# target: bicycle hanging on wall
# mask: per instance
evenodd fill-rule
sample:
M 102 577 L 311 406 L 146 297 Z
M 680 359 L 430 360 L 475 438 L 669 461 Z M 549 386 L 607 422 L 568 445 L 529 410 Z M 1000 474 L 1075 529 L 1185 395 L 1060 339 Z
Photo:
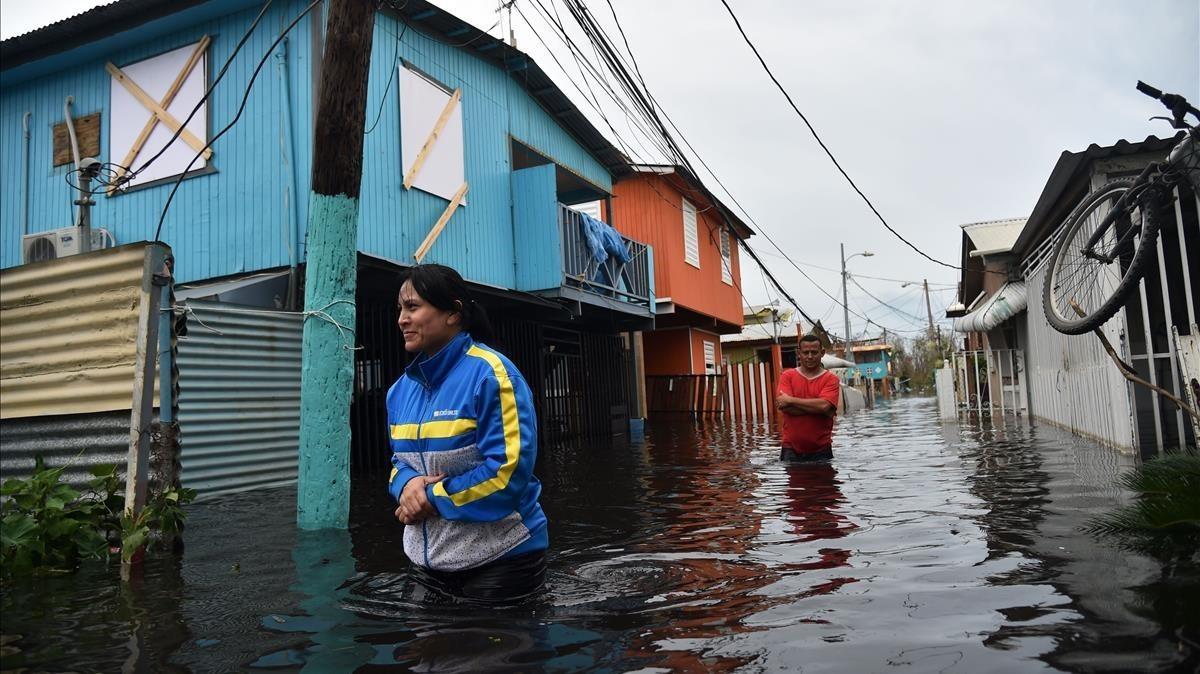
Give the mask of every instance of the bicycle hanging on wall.
M 1185 118 L 1189 113 L 1200 122 L 1200 112 L 1179 95 L 1166 93 L 1139 81 L 1136 87 L 1139 91 L 1162 102 L 1171 112 L 1170 122 L 1174 128 L 1186 131 L 1182 140 L 1172 148 L 1165 161 L 1151 163 L 1136 178 L 1112 180 L 1087 195 L 1067 218 L 1051 255 L 1043 291 L 1043 306 L 1048 321 L 1056 330 L 1069 335 L 1082 334 L 1100 327 L 1123 306 L 1140 281 L 1151 258 L 1161 224 L 1170 219 L 1175 188 L 1189 184 L 1200 194 L 1200 127 L 1189 124 Z

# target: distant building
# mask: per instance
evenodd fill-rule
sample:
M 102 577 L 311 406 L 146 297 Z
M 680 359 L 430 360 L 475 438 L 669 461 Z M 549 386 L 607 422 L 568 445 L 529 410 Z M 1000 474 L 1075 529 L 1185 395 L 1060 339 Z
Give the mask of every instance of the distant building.
M 805 323 L 795 317 L 794 308 L 781 308 L 776 305 L 755 305 L 744 308 L 744 327 L 738 334 L 723 335 L 721 339 L 727 362 L 733 364 L 749 362 L 771 363 L 771 345 L 779 344 L 783 367 L 795 367 L 797 363 L 796 355 L 798 340 L 807 330 Z

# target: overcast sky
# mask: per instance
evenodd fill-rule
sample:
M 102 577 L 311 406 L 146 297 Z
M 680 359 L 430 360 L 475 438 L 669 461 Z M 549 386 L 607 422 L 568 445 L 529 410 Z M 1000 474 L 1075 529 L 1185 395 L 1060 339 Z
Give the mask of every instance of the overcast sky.
M 1133 89 L 1138 78 L 1200 102 L 1200 4 L 1193 0 L 1013 0 L 985 3 L 951 0 L 895 2 L 797 2 L 790 0 L 729 0 L 751 39 L 838 159 L 892 225 L 933 258 L 957 264 L 961 242 L 960 224 L 1029 215 L 1060 152 L 1171 133 L 1167 124 L 1146 120 L 1163 109 Z M 876 255 L 850 261 L 851 272 L 907 280 L 930 279 L 935 313 L 951 301 L 957 272 L 928 262 L 887 233 L 833 167 L 744 44 L 719 0 L 612 0 L 650 91 L 762 230 L 829 293 L 840 297 L 840 281 L 838 268 L 838 244 L 845 242 L 848 254 L 868 250 Z M 513 10 L 512 21 L 518 47 L 530 54 L 607 136 L 608 129 L 572 86 L 575 64 L 541 19 L 534 0 L 516 0 L 538 34 Z M 806 311 L 841 333 L 841 308 L 793 268 L 761 234 L 750 242 Z M 6 39 L 103 2 L 5 0 L 0 5 L 0 31 Z M 925 313 L 917 288 L 859 276 L 858 281 L 874 295 L 918 317 Z M 891 329 L 912 329 L 917 320 L 882 307 L 852 284 L 850 308 Z M 437 4 L 484 29 L 498 20 L 496 0 L 435 0 Z M 751 303 L 769 299 L 757 269 L 743 257 L 742 287 Z M 586 0 L 589 7 L 617 39 L 606 1 Z M 540 35 L 572 73 L 564 76 L 538 40 Z M 624 142 L 636 143 L 628 129 L 614 123 Z M 508 13 L 493 34 L 508 33 Z M 862 332 L 865 322 L 855 317 L 853 331 Z

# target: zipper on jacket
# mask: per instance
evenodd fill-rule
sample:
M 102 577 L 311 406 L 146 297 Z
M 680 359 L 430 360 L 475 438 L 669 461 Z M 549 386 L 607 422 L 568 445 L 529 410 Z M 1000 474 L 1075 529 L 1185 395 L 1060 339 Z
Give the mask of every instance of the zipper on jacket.
M 423 382 L 424 393 L 426 398 L 424 407 L 418 421 L 418 429 L 417 433 L 418 445 L 418 452 L 422 465 L 423 472 L 427 476 L 429 471 L 424 454 L 425 454 L 426 440 L 423 435 L 423 426 L 433 403 L 433 393 L 427 382 Z M 423 541 L 423 553 L 426 568 L 430 566 L 428 550 L 428 537 L 427 524 L 426 520 L 422 520 L 421 524 Z

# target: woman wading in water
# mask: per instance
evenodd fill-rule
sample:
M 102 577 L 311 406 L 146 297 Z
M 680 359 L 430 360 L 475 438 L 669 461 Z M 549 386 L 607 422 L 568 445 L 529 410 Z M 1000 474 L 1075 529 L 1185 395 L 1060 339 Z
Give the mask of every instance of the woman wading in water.
M 407 352 L 417 356 L 386 395 L 392 467 L 388 488 L 397 505 L 395 516 L 404 524 L 403 547 L 422 583 L 456 597 L 484 601 L 508 601 L 531 594 L 543 584 L 546 565 L 547 521 L 538 500 L 542 486 L 533 473 L 537 447 L 536 419 L 531 392 L 520 372 L 508 358 L 483 343 L 493 338 L 486 313 L 472 298 L 462 277 L 449 267 L 427 263 L 402 272 L 398 322 Z

